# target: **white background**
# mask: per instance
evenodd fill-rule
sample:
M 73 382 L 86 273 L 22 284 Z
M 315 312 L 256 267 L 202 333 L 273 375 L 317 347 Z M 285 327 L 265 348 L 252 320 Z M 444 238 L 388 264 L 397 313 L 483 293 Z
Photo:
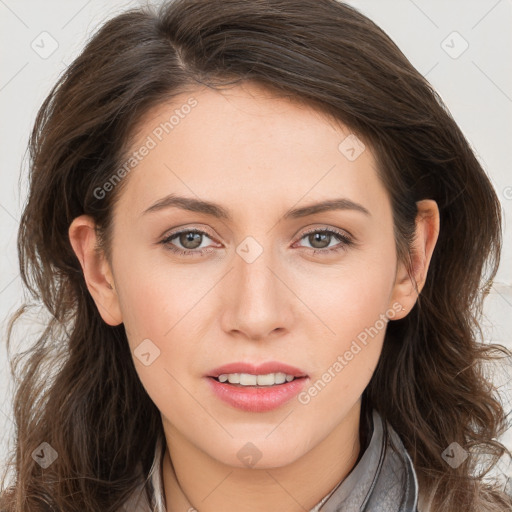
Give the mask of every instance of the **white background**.
M 487 341 L 502 343 L 512 348 L 512 240 L 510 224 L 512 217 L 512 172 L 510 167 L 512 151 L 512 0 L 354 0 L 349 2 L 371 18 L 387 32 L 416 67 L 438 91 L 472 145 L 498 192 L 505 214 L 505 244 L 500 269 L 486 303 L 484 328 Z M 16 235 L 20 215 L 26 194 L 26 165 L 22 162 L 31 128 L 38 108 L 60 74 L 73 59 L 99 24 L 128 7 L 137 6 L 145 2 L 125 2 L 97 0 L 20 0 L 0 0 L 0 166 L 0 374 L 0 469 L 8 447 L 12 444 L 11 399 L 12 385 L 8 372 L 5 344 L 5 331 L 8 317 L 24 300 L 17 266 Z M 59 45 L 50 56 L 40 56 L 32 46 L 41 53 L 52 49 L 51 44 Z M 512 435 L 508 435 L 505 441 L 512 450 Z

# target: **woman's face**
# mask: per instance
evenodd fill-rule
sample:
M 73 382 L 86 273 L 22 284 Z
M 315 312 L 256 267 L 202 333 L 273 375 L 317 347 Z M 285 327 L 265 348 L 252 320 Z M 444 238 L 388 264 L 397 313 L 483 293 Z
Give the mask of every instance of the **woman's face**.
M 295 461 L 331 434 L 358 410 L 360 398 L 379 360 L 387 318 L 403 317 L 402 306 L 413 307 L 403 293 L 403 273 L 397 265 L 390 200 L 376 173 L 374 156 L 352 134 L 311 109 L 278 97 L 252 83 L 222 91 L 202 89 L 175 97 L 171 104 L 163 104 L 146 114 L 132 148 L 138 164 L 127 172 L 125 186 L 115 207 L 111 267 L 117 305 L 102 313 L 108 323 L 124 322 L 138 375 L 147 392 L 161 412 L 167 439 L 184 439 L 218 461 L 241 468 L 246 462 L 244 449 L 258 459 L 258 467 L 278 467 Z M 216 368 L 233 363 L 260 365 L 269 362 L 292 366 L 305 376 L 290 383 L 257 389 L 212 380 Z M 262 368 L 262 374 L 277 373 L 278 368 Z M 331 200 L 331 207 L 314 207 Z M 237 374 L 236 365 L 226 373 Z

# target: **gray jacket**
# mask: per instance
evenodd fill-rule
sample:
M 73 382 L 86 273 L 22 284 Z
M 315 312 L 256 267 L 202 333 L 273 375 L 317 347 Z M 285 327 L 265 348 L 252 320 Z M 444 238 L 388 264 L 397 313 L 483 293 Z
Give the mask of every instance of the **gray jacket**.
M 417 512 L 418 484 L 412 462 L 399 437 L 389 423 L 384 423 L 377 411 L 372 411 L 371 438 L 362 456 L 346 478 L 342 481 L 309 512 Z M 119 512 L 166 512 L 162 482 L 161 463 L 165 448 L 163 440 L 159 440 L 156 447 L 154 463 L 146 480 L 146 485 L 142 482 Z

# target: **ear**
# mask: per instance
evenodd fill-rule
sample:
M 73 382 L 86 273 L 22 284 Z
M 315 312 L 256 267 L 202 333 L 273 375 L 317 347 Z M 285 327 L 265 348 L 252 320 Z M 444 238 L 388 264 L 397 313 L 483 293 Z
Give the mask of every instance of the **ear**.
M 416 218 L 416 227 L 415 236 L 411 252 L 412 268 L 412 275 L 414 279 L 413 281 L 407 272 L 407 268 L 403 262 L 398 263 L 396 276 L 389 306 L 396 312 L 396 304 L 402 305 L 402 310 L 397 312 L 391 319 L 396 320 L 405 317 L 413 307 L 425 283 L 430 262 L 439 233 L 440 218 L 437 204 L 434 200 L 426 199 L 416 203 L 418 210 Z
M 99 249 L 94 220 L 89 216 L 83 215 L 74 219 L 70 226 L 68 233 L 72 247 L 81 265 L 87 287 L 94 301 L 103 320 L 109 325 L 114 326 L 122 323 L 122 317 L 111 268 L 103 251 Z

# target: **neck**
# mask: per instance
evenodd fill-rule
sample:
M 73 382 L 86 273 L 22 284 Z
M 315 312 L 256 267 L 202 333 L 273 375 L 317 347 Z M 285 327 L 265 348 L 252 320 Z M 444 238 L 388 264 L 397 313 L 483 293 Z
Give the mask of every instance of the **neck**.
M 317 445 L 293 462 L 284 466 L 264 469 L 232 467 L 216 460 L 194 445 L 184 436 L 165 426 L 167 446 L 163 461 L 162 472 L 167 512 L 249 512 L 276 510 L 295 512 L 309 511 L 341 481 L 346 477 L 355 465 L 360 455 L 360 439 L 359 432 L 360 402 L 357 402 L 344 419 Z

